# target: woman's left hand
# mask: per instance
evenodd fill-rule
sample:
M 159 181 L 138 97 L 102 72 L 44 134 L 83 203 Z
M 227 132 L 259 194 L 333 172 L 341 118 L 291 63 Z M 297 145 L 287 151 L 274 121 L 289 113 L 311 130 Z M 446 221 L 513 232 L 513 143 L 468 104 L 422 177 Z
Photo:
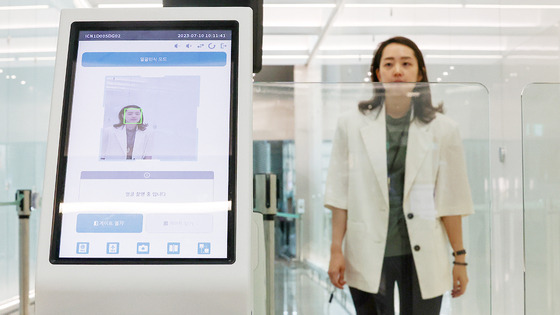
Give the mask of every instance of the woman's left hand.
M 453 289 L 451 293 L 452 297 L 456 298 L 464 294 L 466 290 L 468 282 L 467 270 L 467 266 L 459 265 L 454 265 L 453 268 Z

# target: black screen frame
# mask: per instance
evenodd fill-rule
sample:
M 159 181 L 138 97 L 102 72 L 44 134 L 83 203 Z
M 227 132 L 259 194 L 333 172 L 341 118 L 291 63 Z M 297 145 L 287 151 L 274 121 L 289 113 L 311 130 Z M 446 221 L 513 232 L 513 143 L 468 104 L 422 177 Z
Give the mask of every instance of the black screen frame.
M 238 108 L 239 35 L 239 22 L 234 20 L 214 20 L 194 21 L 168 20 L 170 21 L 109 21 L 73 22 L 70 30 L 63 99 L 59 142 L 58 146 L 56 178 L 54 198 L 49 260 L 51 264 L 123 265 L 152 264 L 234 264 L 236 260 L 237 182 Z M 79 43 L 79 34 L 83 31 L 124 31 L 127 30 L 134 31 L 167 30 L 198 31 L 215 30 L 227 30 L 232 32 L 231 40 L 230 99 L 230 133 L 229 150 L 228 199 L 232 208 L 228 211 L 227 226 L 227 258 L 132 258 L 116 257 L 112 258 L 86 257 L 60 257 L 60 248 L 62 221 L 63 215 L 60 211 L 60 203 L 64 201 L 69 138 L 75 77 Z

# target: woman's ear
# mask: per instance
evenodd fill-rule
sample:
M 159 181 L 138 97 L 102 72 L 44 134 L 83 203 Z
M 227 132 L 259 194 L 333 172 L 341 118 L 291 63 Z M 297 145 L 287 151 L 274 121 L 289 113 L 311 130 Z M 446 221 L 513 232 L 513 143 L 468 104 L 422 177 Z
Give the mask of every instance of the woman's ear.
M 426 69 L 425 67 L 421 69 L 424 71 L 419 71 L 418 75 L 417 82 L 421 82 L 422 81 L 424 77 L 423 77 L 422 73 L 426 73 Z

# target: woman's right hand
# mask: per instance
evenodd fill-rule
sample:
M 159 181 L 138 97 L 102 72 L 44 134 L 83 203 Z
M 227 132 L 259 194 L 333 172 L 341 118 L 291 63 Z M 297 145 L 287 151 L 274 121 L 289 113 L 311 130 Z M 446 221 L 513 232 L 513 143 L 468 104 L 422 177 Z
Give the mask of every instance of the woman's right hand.
M 342 289 L 346 282 L 344 278 L 345 266 L 345 259 L 342 251 L 334 251 L 336 252 L 331 252 L 331 256 L 329 265 L 328 274 L 332 284 L 337 288 Z

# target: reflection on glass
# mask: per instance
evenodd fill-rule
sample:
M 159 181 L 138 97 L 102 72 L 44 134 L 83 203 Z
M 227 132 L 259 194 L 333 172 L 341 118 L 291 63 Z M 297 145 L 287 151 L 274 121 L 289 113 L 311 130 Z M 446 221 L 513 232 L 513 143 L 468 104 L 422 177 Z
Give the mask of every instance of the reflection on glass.
M 560 301 L 557 297 L 560 285 L 560 200 L 558 192 L 560 188 L 560 126 L 558 122 L 560 118 L 560 107 L 557 102 L 560 97 L 560 84 L 530 84 L 524 88 L 522 96 L 523 123 L 524 216 L 525 268 L 525 303 L 526 314 L 560 314 Z

